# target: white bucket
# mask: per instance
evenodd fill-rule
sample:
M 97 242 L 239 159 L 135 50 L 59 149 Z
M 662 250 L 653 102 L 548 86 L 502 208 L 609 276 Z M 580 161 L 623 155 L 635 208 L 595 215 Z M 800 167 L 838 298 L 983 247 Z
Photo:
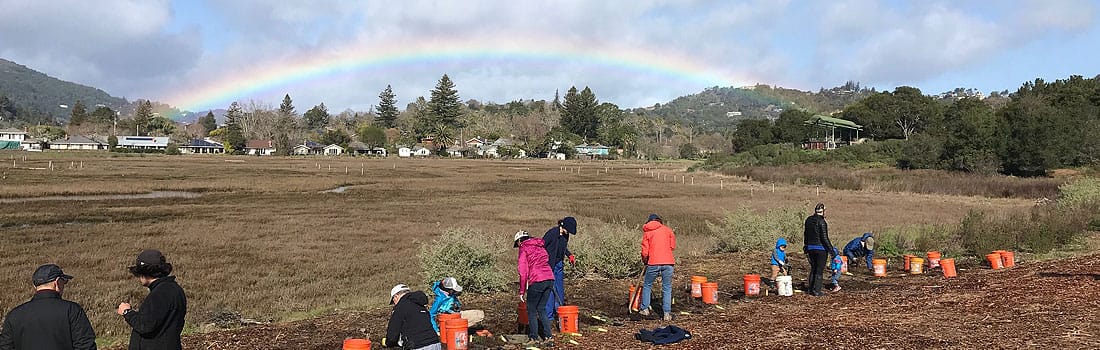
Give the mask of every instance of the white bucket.
M 793 296 L 793 285 L 791 276 L 777 276 L 776 280 L 779 296 Z

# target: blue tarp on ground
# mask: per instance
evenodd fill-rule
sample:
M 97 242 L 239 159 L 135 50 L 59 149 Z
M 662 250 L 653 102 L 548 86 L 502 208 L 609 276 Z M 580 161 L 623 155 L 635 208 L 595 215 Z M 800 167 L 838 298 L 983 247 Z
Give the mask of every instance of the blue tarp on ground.
M 0 150 L 16 150 L 21 149 L 21 143 L 18 141 L 0 141 Z

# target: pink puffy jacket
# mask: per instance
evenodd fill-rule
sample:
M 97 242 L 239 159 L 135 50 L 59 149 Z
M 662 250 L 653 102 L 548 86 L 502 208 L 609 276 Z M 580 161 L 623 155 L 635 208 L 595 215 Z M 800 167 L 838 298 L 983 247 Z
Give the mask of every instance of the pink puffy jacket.
M 520 280 L 519 293 L 524 295 L 529 284 L 555 279 L 553 273 L 549 265 L 549 260 L 548 255 L 544 247 L 544 241 L 539 238 L 530 238 L 520 243 L 518 257 L 518 269 Z

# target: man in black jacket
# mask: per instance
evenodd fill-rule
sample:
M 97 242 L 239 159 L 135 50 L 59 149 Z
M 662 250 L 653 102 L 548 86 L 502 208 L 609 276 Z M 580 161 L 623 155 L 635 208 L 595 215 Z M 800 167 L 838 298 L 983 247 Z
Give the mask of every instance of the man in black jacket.
M 5 319 L 0 336 L 0 350 L 96 350 L 95 335 L 86 313 L 79 304 L 61 298 L 65 286 L 73 277 L 65 274 L 58 265 L 48 264 L 39 267 L 31 277 L 37 291 L 31 300 L 11 310 Z
M 183 290 L 175 280 L 175 276 L 170 276 L 173 268 L 159 250 L 144 250 L 138 256 L 134 266 L 129 267 L 130 273 L 140 280 L 142 285 L 150 289 L 149 294 L 142 303 L 140 309 L 134 310 L 129 303 L 120 303 L 117 313 L 123 316 L 132 329 L 129 344 L 129 350 L 155 349 L 160 350 L 182 350 L 181 335 L 184 326 L 186 311 L 186 298 Z
M 391 290 L 391 303 L 394 307 L 387 327 L 386 336 L 382 342 L 382 347 L 401 347 L 405 349 L 428 350 L 441 350 L 440 336 L 434 331 L 427 308 L 428 299 L 425 293 L 421 291 L 411 291 L 405 284 L 399 284 Z
M 822 284 L 822 274 L 827 263 L 833 251 L 833 247 L 828 236 L 828 232 L 827 223 L 825 219 L 825 205 L 819 202 L 815 208 L 815 212 L 805 220 L 804 229 L 804 250 L 811 266 L 807 293 L 814 296 L 820 296 L 824 295 L 821 290 Z

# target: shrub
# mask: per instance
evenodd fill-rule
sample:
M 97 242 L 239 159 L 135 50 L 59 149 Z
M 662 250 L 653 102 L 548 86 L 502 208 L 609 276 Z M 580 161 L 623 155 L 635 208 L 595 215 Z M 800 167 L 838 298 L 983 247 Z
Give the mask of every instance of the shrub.
M 1060 206 L 1079 206 L 1088 203 L 1100 203 L 1100 179 L 1093 177 L 1085 177 L 1059 186 L 1060 198 L 1058 201 Z
M 727 212 L 720 223 L 707 223 L 715 240 L 714 252 L 766 251 L 774 247 L 774 243 L 779 236 L 787 238 L 789 246 L 801 245 L 804 219 L 800 211 L 796 208 L 783 208 L 775 209 L 762 213 L 757 213 L 748 207 L 742 206 L 734 212 Z
M 181 152 L 176 144 L 172 143 L 173 144 L 168 144 L 164 152 L 167 155 L 179 155 L 182 153 Z
M 467 291 L 476 292 L 503 291 L 512 279 L 512 274 L 505 264 L 509 244 L 491 239 L 491 236 L 469 228 L 448 229 L 437 239 L 420 247 L 419 258 L 425 281 L 434 281 L 449 276 L 457 278 Z
M 624 278 L 638 275 L 642 270 L 640 255 L 642 233 L 640 229 L 623 224 L 600 224 L 593 227 L 586 227 L 584 233 L 573 237 L 570 241 L 570 250 L 577 258 L 577 267 L 571 271 L 567 268 L 567 273 L 575 277 L 579 277 L 589 273 L 594 273 L 606 278 Z

